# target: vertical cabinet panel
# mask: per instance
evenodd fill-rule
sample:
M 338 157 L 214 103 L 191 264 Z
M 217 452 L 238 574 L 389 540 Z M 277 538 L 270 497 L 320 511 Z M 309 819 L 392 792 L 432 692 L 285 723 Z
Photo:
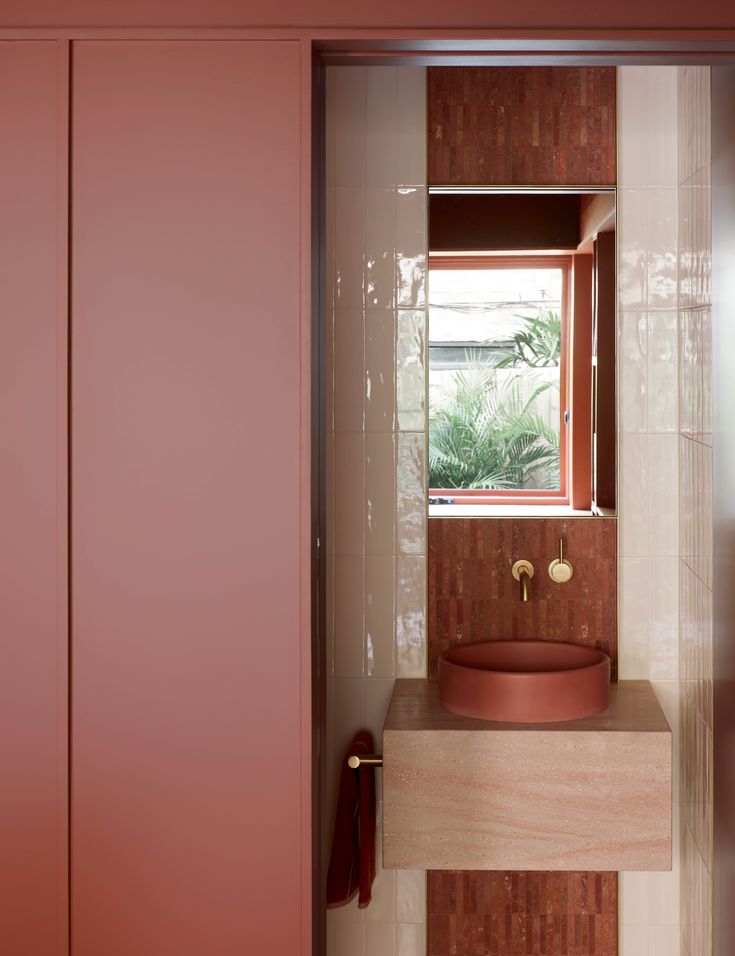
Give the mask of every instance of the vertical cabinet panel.
M 301 942 L 301 791 L 299 753 L 301 745 L 300 538 L 300 307 L 300 49 L 296 42 L 89 42 L 75 44 L 73 63 L 72 184 L 72 935 L 74 956 L 183 956 L 298 953 Z
M 58 956 L 67 950 L 67 672 L 66 403 L 66 127 L 68 92 L 66 46 L 52 42 L 1 42 L 0 47 L 0 427 L 0 951 L 17 956 Z

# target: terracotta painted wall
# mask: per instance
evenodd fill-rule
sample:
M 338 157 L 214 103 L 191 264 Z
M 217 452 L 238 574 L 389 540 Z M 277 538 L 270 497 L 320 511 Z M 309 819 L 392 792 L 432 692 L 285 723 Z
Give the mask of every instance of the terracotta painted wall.
M 242 25 L 288 27 L 303 25 L 349 27 L 442 27 L 469 30 L 491 27 L 511 29 L 527 26 L 548 29 L 590 27 L 630 29 L 644 27 L 693 28 L 732 27 L 729 0 L 707 0 L 699 5 L 693 15 L 690 0 L 679 0 L 642 4 L 636 0 L 621 0 L 613 6 L 569 4 L 567 0 L 550 0 L 541 4 L 536 0 L 518 0 L 513 4 L 489 6 L 485 0 L 462 0 L 450 6 L 443 0 L 426 0 L 420 4 L 412 0 L 378 0 L 370 5 L 346 4 L 339 0 L 280 0 L 276 4 L 244 6 L 241 0 L 129 0 L 125 2 L 101 4 L 95 0 L 2 0 L 2 21 L 12 26 L 32 24 L 53 25 L 65 23 L 99 25 L 201 26 Z
M 0 950 L 20 956 L 63 956 L 67 949 L 67 567 L 66 343 L 67 339 L 65 158 L 68 78 L 64 45 L 51 42 L 0 42 L 0 125 L 3 141 L 0 150 L 0 769 Z
M 302 378 L 301 339 L 310 317 L 302 295 L 301 47 L 297 42 L 202 41 L 80 42 L 73 57 L 72 442 L 72 947 L 74 956 L 187 956 L 309 952 L 310 867 L 308 597 L 309 593 L 308 490 L 309 374 Z
M 429 185 L 616 185 L 615 100 L 615 68 L 545 67 L 437 67 L 428 69 L 429 161 Z

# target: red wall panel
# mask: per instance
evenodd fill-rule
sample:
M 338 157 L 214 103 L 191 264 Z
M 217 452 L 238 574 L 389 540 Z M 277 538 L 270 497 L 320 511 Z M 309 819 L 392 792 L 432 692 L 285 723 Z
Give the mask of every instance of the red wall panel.
M 67 725 L 66 342 L 66 130 L 67 90 L 65 45 L 52 42 L 4 42 L 0 44 L 0 378 L 0 950 L 13 956 L 59 956 L 67 951 Z
M 300 952 L 309 862 L 302 852 L 302 788 L 309 788 L 309 769 L 302 764 L 302 694 L 302 531 L 301 62 L 298 42 L 131 42 L 81 42 L 75 47 L 73 77 L 72 466 L 73 651 L 72 718 L 72 927 L 74 956 L 189 956 Z
M 412 27 L 437 27 L 475 29 L 484 27 L 507 28 L 515 32 L 520 28 L 604 27 L 625 30 L 652 26 L 678 28 L 732 27 L 731 0 L 704 0 L 694 8 L 689 0 L 656 0 L 647 4 L 632 0 L 619 0 L 614 4 L 571 3 L 567 0 L 518 0 L 514 3 L 489 3 L 485 0 L 461 0 L 450 5 L 443 0 L 376 0 L 369 4 L 345 3 L 341 0 L 280 0 L 274 3 L 246 3 L 241 0 L 120 0 L 102 3 L 97 0 L 1 0 L 2 22 L 11 25 L 41 24 L 140 25 L 225 26 L 230 25 L 259 26 Z

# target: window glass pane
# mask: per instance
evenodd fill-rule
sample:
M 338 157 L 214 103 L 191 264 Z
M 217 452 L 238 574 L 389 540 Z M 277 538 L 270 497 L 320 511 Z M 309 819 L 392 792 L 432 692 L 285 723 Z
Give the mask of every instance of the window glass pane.
M 437 489 L 457 488 L 524 491 L 560 489 L 560 382 L 562 271 L 561 267 L 491 268 L 436 268 L 431 270 L 429 318 L 430 487 Z

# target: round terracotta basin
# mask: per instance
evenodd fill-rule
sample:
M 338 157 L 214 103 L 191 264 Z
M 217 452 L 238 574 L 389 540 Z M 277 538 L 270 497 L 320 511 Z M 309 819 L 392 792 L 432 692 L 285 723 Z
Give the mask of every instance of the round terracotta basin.
M 541 723 L 573 720 L 599 713 L 608 706 L 610 679 L 610 659 L 603 651 L 571 643 L 544 641 L 485 641 L 454 646 L 440 655 L 438 669 L 440 701 L 447 710 L 460 715 L 495 721 L 519 723 Z

